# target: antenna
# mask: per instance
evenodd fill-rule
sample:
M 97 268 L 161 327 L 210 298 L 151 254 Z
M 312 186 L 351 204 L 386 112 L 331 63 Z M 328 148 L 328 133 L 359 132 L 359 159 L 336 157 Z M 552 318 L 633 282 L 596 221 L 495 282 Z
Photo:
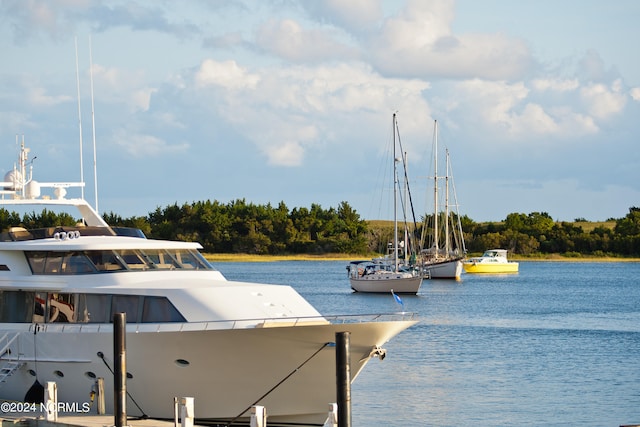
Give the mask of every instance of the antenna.
M 27 181 L 26 174 L 26 167 L 28 158 L 28 154 L 31 149 L 25 148 L 24 135 L 23 133 L 22 137 L 21 148 L 19 158 L 20 166 L 20 182 L 19 187 L 20 185 L 20 190 L 19 194 L 23 197 L 25 196 L 25 185 Z
M 96 213 L 98 213 L 98 197 L 97 174 L 96 145 L 95 121 L 94 106 L 94 97 L 93 74 L 91 39 L 91 36 L 89 40 L 90 44 L 89 48 L 90 58 L 90 71 L 91 103 L 92 125 L 93 149 L 93 157 L 94 179 L 95 208 Z
M 80 181 L 84 183 L 83 164 L 83 149 L 82 126 L 81 111 L 80 90 L 79 75 L 78 60 L 78 56 L 77 37 L 75 37 L 75 46 L 76 66 L 77 88 L 78 111 L 79 129 L 80 160 Z M 84 185 L 81 188 L 81 198 L 84 199 Z

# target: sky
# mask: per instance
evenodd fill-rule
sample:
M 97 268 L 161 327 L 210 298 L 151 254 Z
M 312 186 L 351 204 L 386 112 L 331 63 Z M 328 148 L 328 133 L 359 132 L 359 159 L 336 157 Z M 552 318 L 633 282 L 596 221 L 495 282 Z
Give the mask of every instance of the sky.
M 113 212 L 123 217 L 142 216 L 170 205 L 209 200 L 227 203 L 240 199 L 257 204 L 286 205 L 290 210 L 319 204 L 324 210 L 347 202 L 364 219 L 389 219 L 394 214 L 387 197 L 393 184 L 386 170 L 391 169 L 392 118 L 395 113 L 416 215 L 433 211 L 434 123 L 438 122 L 438 152 L 449 151 L 457 211 L 475 221 L 501 221 L 512 213 L 546 212 L 557 221 L 620 219 L 640 203 L 640 57 L 638 53 L 640 2 L 633 0 L 405 0 L 182 0 L 0 0 L 0 174 L 11 171 L 17 159 L 16 135 L 30 148 L 34 179 L 40 182 L 85 180 L 84 196 L 101 212 Z

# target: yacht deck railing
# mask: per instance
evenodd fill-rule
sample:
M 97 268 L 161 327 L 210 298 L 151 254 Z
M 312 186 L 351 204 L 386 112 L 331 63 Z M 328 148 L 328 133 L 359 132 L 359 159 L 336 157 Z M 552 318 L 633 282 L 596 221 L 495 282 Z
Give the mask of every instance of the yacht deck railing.
M 128 333 L 149 332 L 173 332 L 242 329 L 269 327 L 307 326 L 316 325 L 343 324 L 373 322 L 415 321 L 416 314 L 408 312 L 398 312 L 396 313 L 371 314 L 337 315 L 298 317 L 286 317 L 226 320 L 195 322 L 127 323 L 126 328 Z M 104 332 L 113 333 L 113 323 L 42 323 L 30 325 L 29 332 L 43 332 L 47 331 L 51 332 L 96 333 Z

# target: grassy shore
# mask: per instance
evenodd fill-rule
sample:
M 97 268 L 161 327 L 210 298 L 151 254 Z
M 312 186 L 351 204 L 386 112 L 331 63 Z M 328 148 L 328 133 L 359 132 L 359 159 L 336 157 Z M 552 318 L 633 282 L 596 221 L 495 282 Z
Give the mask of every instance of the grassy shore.
M 582 262 L 640 262 L 640 258 L 614 257 L 578 256 L 563 256 L 559 254 L 549 254 L 544 256 L 535 256 L 527 257 L 517 256 L 509 257 L 510 260 L 515 261 L 529 261 L 533 262 L 540 261 L 542 262 L 547 261 Z
M 263 262 L 286 261 L 345 261 L 359 259 L 368 259 L 373 256 L 365 257 L 359 255 L 337 254 L 311 255 L 306 254 L 288 255 L 263 255 L 241 254 L 210 254 L 207 253 L 203 254 L 208 261 L 215 262 Z
M 240 254 L 209 254 L 205 253 L 204 255 L 207 260 L 213 262 L 264 262 L 287 261 L 347 261 L 363 259 L 368 259 L 381 255 L 372 254 L 367 256 L 348 254 L 334 254 L 312 255 L 305 254 L 289 255 L 262 255 Z M 517 256 L 510 256 L 510 260 L 515 261 L 555 261 L 578 262 L 640 262 L 640 258 L 597 257 L 581 256 L 573 256 L 569 257 L 558 254 L 547 254 L 549 255 L 527 256 L 529 257 Z

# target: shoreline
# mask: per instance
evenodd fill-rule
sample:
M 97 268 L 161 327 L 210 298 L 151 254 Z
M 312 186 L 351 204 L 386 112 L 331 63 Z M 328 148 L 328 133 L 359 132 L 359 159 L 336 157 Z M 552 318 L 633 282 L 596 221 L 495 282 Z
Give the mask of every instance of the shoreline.
M 217 262 L 266 262 L 289 261 L 348 261 L 356 259 L 367 259 L 371 257 L 353 255 L 341 254 L 311 255 L 309 254 L 285 255 L 263 255 L 241 254 L 219 254 L 203 253 L 203 255 L 208 261 Z
M 345 262 L 362 259 L 369 259 L 376 256 L 375 254 L 367 256 L 348 254 L 336 254 L 314 255 L 308 254 L 286 255 L 263 255 L 241 254 L 217 254 L 203 253 L 204 257 L 211 262 L 267 262 L 290 261 L 345 261 Z M 509 257 L 509 261 L 528 262 L 640 262 L 640 258 L 593 257 L 566 257 L 556 254 L 550 254 L 546 256 L 532 257 Z

